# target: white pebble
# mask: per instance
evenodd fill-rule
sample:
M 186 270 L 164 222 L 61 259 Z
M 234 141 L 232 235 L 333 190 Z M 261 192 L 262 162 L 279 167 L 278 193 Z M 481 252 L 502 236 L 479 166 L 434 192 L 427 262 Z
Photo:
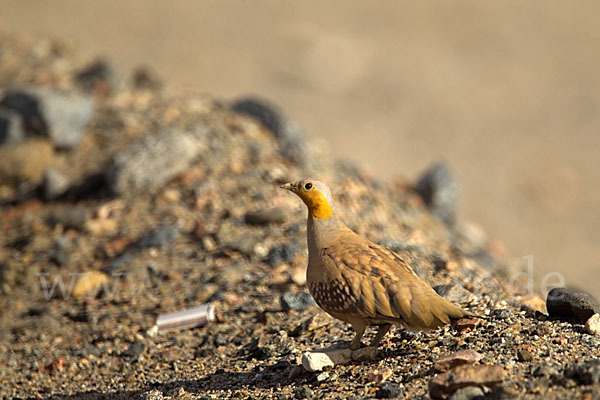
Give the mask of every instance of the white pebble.
M 320 382 L 326 381 L 328 378 L 329 380 L 330 374 L 327 372 L 321 372 L 317 377 L 317 381 Z
M 335 349 L 333 350 L 327 350 L 316 352 L 305 352 L 302 356 L 302 365 L 308 372 L 320 371 L 327 367 L 334 367 L 332 366 L 348 363 L 352 358 L 352 351 L 349 349 Z
M 600 336 L 600 314 L 596 313 L 588 319 L 585 325 L 586 329 L 586 331 L 590 334 Z

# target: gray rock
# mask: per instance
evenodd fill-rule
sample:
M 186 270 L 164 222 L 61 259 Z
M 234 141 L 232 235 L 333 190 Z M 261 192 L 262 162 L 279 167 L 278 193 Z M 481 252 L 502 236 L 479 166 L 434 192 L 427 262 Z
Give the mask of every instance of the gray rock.
M 507 373 L 499 366 L 481 365 L 461 365 L 446 372 L 433 377 L 429 383 L 429 392 L 432 399 L 445 399 L 456 392 L 460 388 L 471 386 L 492 386 L 502 382 Z
M 28 91 L 16 90 L 11 90 L 6 92 L 4 96 L 0 101 L 0 107 L 14 111 L 20 115 L 22 121 L 22 125 L 25 131 L 25 135 L 30 136 L 48 136 L 48 128 L 42 116 L 42 114 L 39 100 L 35 95 Z
M 146 347 L 145 343 L 138 341 L 136 341 L 129 346 L 128 349 L 121 353 L 121 356 L 125 357 L 129 363 L 133 363 L 138 361 L 141 357 Z
M 554 288 L 547 294 L 546 305 L 548 314 L 552 317 L 568 321 L 575 321 L 580 323 L 584 323 L 593 315 L 600 312 L 600 303 L 591 295 L 584 292 L 566 288 Z
M 267 262 L 271 267 L 275 267 L 279 266 L 283 262 L 289 263 L 293 261 L 298 255 L 301 249 L 300 244 L 296 242 L 292 242 L 281 246 L 272 247 L 267 257 Z
M 281 297 L 281 303 L 283 311 L 294 310 L 302 310 L 315 305 L 316 304 L 313 298 L 309 293 L 305 292 L 298 293 L 286 292 Z
M 111 261 L 106 271 L 109 274 L 119 274 L 126 270 L 135 258 L 133 254 L 126 253 L 120 255 L 112 260 Z
M 460 350 L 451 354 L 443 356 L 438 359 L 434 363 L 434 368 L 440 371 L 445 371 L 460 365 L 476 363 L 482 359 L 484 355 L 469 349 L 464 350 Z
M 303 386 L 298 387 L 295 392 L 295 398 L 298 399 L 310 399 L 313 397 L 313 393 L 311 389 L 307 386 L 305 385 L 301 385 Z
M 251 98 L 244 98 L 235 101 L 232 105 L 232 111 L 252 117 L 273 132 L 279 143 L 279 150 L 282 155 L 297 165 L 303 167 L 309 167 L 314 168 L 316 159 L 310 149 L 306 138 L 297 123 L 286 116 L 278 107 L 263 99 Z
M 375 359 L 378 353 L 377 347 L 373 346 L 365 346 L 367 347 L 362 347 L 352 352 L 352 359 L 355 361 L 361 362 L 366 361 L 370 361 Z
M 75 92 L 65 92 L 50 88 L 41 88 L 35 90 L 35 94 L 40 100 L 41 109 L 43 118 L 47 125 L 48 129 L 48 135 L 56 147 L 63 148 L 72 148 L 78 145 L 85 133 L 86 127 L 93 115 L 94 109 L 94 101 L 92 97 Z
M 49 137 L 55 146 L 61 148 L 73 148 L 80 142 L 85 132 L 86 126 L 92 117 L 94 109 L 94 100 L 91 96 L 71 91 L 64 91 L 47 87 L 40 87 L 8 92 L 0 103 L 3 107 L 10 108 L 18 112 L 23 119 L 25 128 L 29 135 L 40 135 Z
M 246 224 L 253 225 L 267 225 L 273 223 L 279 223 L 284 222 L 286 218 L 286 214 L 284 210 L 280 207 L 275 207 L 268 209 L 264 209 L 246 213 L 244 217 Z
M 115 155 L 110 161 L 106 171 L 107 182 L 109 187 L 114 193 L 123 195 L 129 192 L 154 191 L 179 174 L 186 170 L 205 148 L 202 132 L 195 133 L 175 131 L 165 131 L 158 135 L 146 136 L 139 141 L 127 147 Z
M 180 228 L 176 225 L 164 225 L 155 230 L 150 231 L 145 234 L 138 240 L 136 244 L 138 247 L 145 248 L 151 247 L 164 248 L 169 245 L 179 236 L 180 232 Z
M 69 182 L 66 177 L 55 168 L 50 168 L 45 171 L 42 186 L 42 190 L 43 196 L 46 201 L 50 201 L 55 199 L 61 196 L 68 190 L 69 186 Z
M 60 266 L 67 266 L 70 264 L 71 254 L 71 250 L 70 241 L 69 237 L 65 236 L 61 236 L 55 240 L 53 261 Z
M 103 91 L 110 89 L 114 74 L 111 66 L 105 59 L 97 59 L 75 74 L 75 80 L 81 88 L 87 91 L 94 91 L 103 88 Z
M 422 174 L 416 183 L 414 189 L 421 197 L 431 212 L 449 226 L 453 225 L 455 218 L 455 214 L 458 203 L 459 193 L 459 186 L 449 168 L 446 164 L 440 162 L 432 166 Z
M 223 247 L 230 250 L 238 251 L 250 257 L 255 255 L 255 249 L 260 240 L 257 236 L 251 233 L 248 233 L 236 239 L 226 243 Z
M 21 116 L 14 110 L 0 106 L 0 145 L 21 142 L 25 137 L 25 133 Z
M 288 378 L 294 380 L 302 375 L 305 370 L 304 369 L 301 365 L 294 365 L 290 370 L 289 375 L 288 373 Z
M 385 382 L 376 390 L 375 397 L 379 399 L 391 399 L 398 398 L 402 393 L 402 388 L 397 384 L 389 382 Z
M 474 298 L 473 294 L 459 285 L 448 284 L 444 285 L 439 285 L 432 287 L 436 292 L 447 300 L 454 303 L 467 303 Z
M 484 394 L 483 390 L 481 388 L 474 386 L 469 386 L 464 388 L 458 389 L 450 398 L 450 400 L 473 400 L 483 398 Z
M 536 377 L 550 377 L 558 374 L 558 371 L 554 368 L 548 365 L 540 365 L 533 370 L 532 375 Z
M 580 385 L 591 385 L 595 384 L 600 383 L 600 360 L 596 359 L 597 360 L 591 360 L 569 367 L 565 372 L 565 376 L 576 381 Z

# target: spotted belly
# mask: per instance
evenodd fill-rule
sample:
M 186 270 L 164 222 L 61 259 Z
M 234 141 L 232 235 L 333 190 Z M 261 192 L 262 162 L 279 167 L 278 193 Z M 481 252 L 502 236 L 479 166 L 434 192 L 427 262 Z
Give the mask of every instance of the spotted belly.
M 329 314 L 338 319 L 347 322 L 352 323 L 358 319 L 363 321 L 368 325 L 386 325 L 391 324 L 411 329 L 401 317 L 392 317 L 379 314 L 375 309 L 374 305 L 370 305 L 365 304 L 365 299 L 357 297 L 348 285 L 338 280 L 330 280 L 325 282 L 321 281 L 311 282 L 307 285 L 310 293 L 319 307 Z
M 353 296 L 348 286 L 337 280 L 333 280 L 325 282 L 311 282 L 308 286 L 310 294 L 312 295 L 318 305 L 325 311 L 332 314 L 343 313 L 352 313 L 356 306 L 356 303 L 358 299 Z

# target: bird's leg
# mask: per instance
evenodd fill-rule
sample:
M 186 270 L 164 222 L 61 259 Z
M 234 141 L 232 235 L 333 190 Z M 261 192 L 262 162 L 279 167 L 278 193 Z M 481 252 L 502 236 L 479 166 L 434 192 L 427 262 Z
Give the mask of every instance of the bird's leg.
M 356 331 L 356 335 L 355 336 L 351 342 L 350 347 L 351 350 L 356 350 L 360 348 L 361 344 L 361 339 L 366 329 L 366 324 L 362 323 L 353 323 L 352 325 L 354 330 Z
M 375 337 L 372 341 L 370 345 L 376 347 L 381 341 L 390 329 L 392 325 L 388 324 L 384 325 L 379 325 L 377 333 Z

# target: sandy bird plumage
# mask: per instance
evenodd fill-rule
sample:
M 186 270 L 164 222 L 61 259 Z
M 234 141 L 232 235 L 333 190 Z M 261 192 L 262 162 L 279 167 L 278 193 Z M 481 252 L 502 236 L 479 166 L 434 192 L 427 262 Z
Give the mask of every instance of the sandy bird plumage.
M 377 346 L 393 324 L 415 330 L 433 329 L 448 323 L 452 320 L 473 315 L 438 295 L 428 284 L 415 274 L 411 267 L 397 254 L 360 236 L 348 228 L 337 216 L 331 192 L 327 185 L 317 180 L 307 179 L 283 185 L 282 188 L 292 191 L 302 199 L 308 208 L 307 237 L 309 256 L 307 272 L 307 286 L 319 307 L 334 317 L 351 324 L 356 334 L 351 343 L 351 349 L 358 349 L 367 326 L 372 325 L 378 326 L 378 331 L 371 345 Z

